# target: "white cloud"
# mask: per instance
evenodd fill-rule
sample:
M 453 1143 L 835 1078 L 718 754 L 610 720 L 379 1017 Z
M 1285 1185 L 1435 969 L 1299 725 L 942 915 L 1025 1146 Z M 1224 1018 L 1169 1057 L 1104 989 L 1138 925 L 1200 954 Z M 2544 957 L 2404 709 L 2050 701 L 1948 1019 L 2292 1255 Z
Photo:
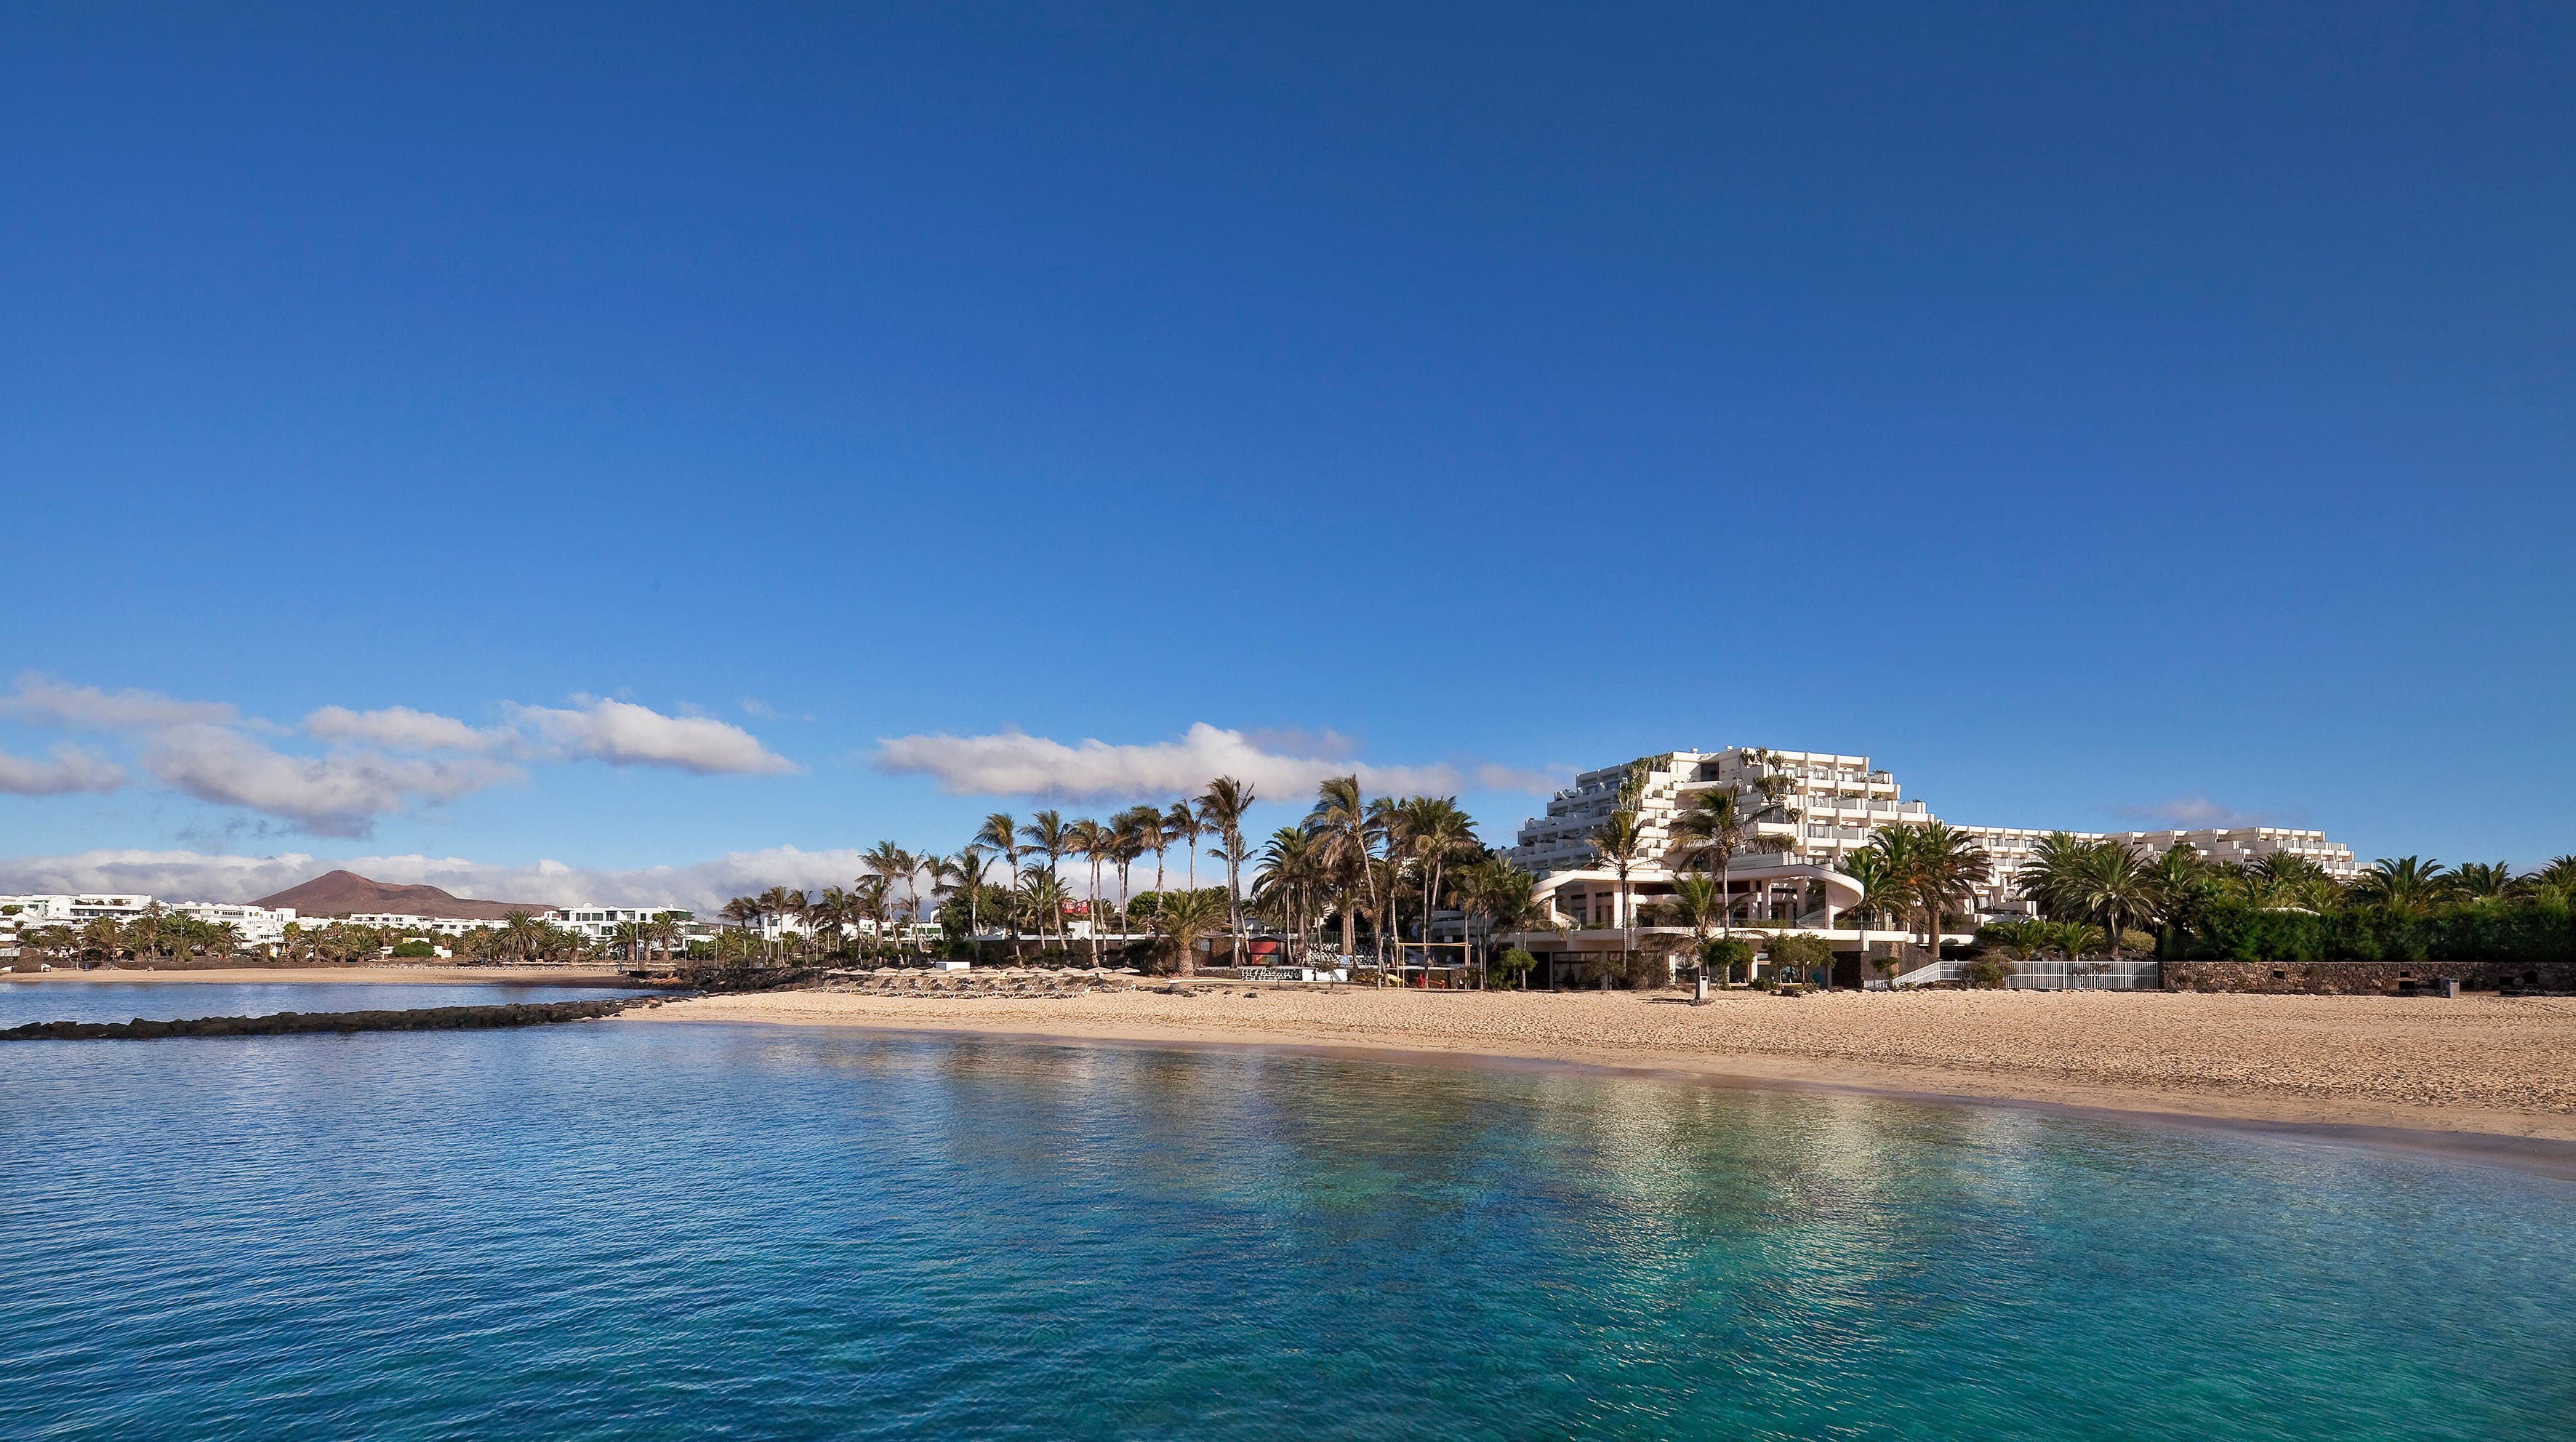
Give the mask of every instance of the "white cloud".
M 111 764 L 71 745 L 56 746 L 49 761 L 38 761 L 0 753 L 0 793 L 28 796 L 54 795 L 85 791 L 111 792 L 126 781 L 123 771 Z
M 1546 795 L 1569 783 L 1570 777 L 1524 768 L 1518 768 L 1489 763 L 1476 766 L 1473 773 L 1477 789 L 1488 791 L 1509 791 Z
M 157 734 L 144 752 L 141 763 L 158 781 L 201 800 L 242 807 L 288 820 L 318 835 L 365 836 L 377 817 L 407 809 L 413 798 L 439 803 L 524 776 L 516 767 L 482 758 L 447 761 L 396 759 L 365 751 L 339 752 L 323 757 L 298 757 L 278 753 L 237 732 L 214 726 L 181 726 Z
M 1357 773 L 1363 787 L 1371 792 L 1450 794 L 1465 789 L 1466 776 L 1452 765 L 1379 766 L 1347 759 L 1297 756 L 1267 749 L 1242 732 L 1196 722 L 1180 740 L 1141 745 L 1084 740 L 1072 745 L 1016 732 L 979 736 L 919 735 L 881 739 L 874 765 L 891 774 L 929 774 L 948 794 L 1089 797 L 1141 797 L 1196 793 L 1217 775 L 1231 775 L 1250 782 L 1263 799 L 1303 803 L 1327 777 Z M 1478 767 L 1475 778 L 1479 786 L 1545 791 L 1548 778 L 1499 767 Z
M 184 701 L 140 690 L 108 692 L 27 671 L 0 701 L 0 716 L 47 729 L 134 732 L 140 767 L 159 783 L 197 799 L 276 816 L 319 835 L 365 836 L 380 816 L 443 802 L 526 775 L 509 760 L 597 759 L 614 765 L 666 766 L 706 774 L 779 774 L 797 769 L 737 726 L 703 715 L 667 716 L 631 702 L 576 697 L 577 709 L 512 706 L 508 725 L 480 729 L 452 717 L 399 706 L 361 712 L 337 705 L 315 709 L 300 724 L 303 734 L 336 748 L 324 756 L 293 756 L 251 738 L 251 732 L 284 735 L 284 727 L 243 715 L 231 704 Z M 0 792 L 33 795 L 117 788 L 126 778 L 114 763 L 65 746 L 49 762 L 0 755 Z M 464 753 L 448 760 L 422 753 Z
M 666 716 L 638 704 L 600 698 L 577 710 L 520 706 L 513 708 L 513 719 L 539 741 L 564 753 L 622 765 L 666 766 L 704 774 L 781 774 L 795 771 L 794 764 L 766 749 L 754 736 L 736 726 L 705 716 Z
M 2127 819 L 2158 823 L 2159 828 L 2192 829 L 2272 824 L 2280 819 L 2277 813 L 2255 813 L 2240 811 L 2215 802 L 2202 795 L 2191 795 L 2152 805 L 2119 807 L 2118 813 Z
M 18 894 L 49 894 L 91 892 L 135 892 L 170 900 L 248 901 L 280 891 L 332 868 L 301 852 L 264 857 L 208 855 L 186 850 L 160 851 L 121 849 L 91 851 L 67 855 L 0 859 L 0 891 Z
M 863 871 L 858 851 L 776 847 L 731 854 L 690 865 L 621 869 L 584 869 L 549 860 L 514 866 L 421 855 L 322 857 L 300 852 L 257 857 L 183 851 L 101 850 L 68 855 L 0 859 L 0 893 L 129 891 L 175 900 L 251 901 L 340 867 L 388 884 L 432 884 L 461 897 L 557 905 L 593 902 L 610 905 L 673 906 L 712 915 L 728 898 L 780 886 L 812 890 L 851 883 Z
M 489 751 L 510 741 L 510 733 L 502 729 L 479 730 L 458 719 L 398 706 L 359 713 L 340 706 L 325 706 L 307 716 L 301 726 L 306 734 L 324 741 L 364 744 L 402 750 Z
M 75 730 L 145 730 L 187 724 L 233 724 L 239 720 L 237 709 L 228 704 L 181 701 L 161 694 L 131 689 L 110 693 L 94 687 L 74 686 L 36 672 L 21 673 L 11 694 L 0 697 L 0 714 L 32 724 Z

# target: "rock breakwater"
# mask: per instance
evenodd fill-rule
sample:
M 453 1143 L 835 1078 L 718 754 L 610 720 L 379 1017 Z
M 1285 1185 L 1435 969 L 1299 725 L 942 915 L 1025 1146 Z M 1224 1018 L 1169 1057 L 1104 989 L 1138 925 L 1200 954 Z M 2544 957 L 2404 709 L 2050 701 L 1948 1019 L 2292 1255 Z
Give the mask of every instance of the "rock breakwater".
M 554 1002 L 320 1013 L 281 1012 L 267 1015 L 164 1020 L 137 1019 L 121 1023 L 59 1021 L 28 1024 L 0 1031 L 0 1040 L 99 1039 L 147 1039 L 187 1036 L 261 1036 L 321 1032 L 452 1030 L 555 1024 L 613 1016 L 633 1006 L 659 1006 L 664 998 L 656 996 Z

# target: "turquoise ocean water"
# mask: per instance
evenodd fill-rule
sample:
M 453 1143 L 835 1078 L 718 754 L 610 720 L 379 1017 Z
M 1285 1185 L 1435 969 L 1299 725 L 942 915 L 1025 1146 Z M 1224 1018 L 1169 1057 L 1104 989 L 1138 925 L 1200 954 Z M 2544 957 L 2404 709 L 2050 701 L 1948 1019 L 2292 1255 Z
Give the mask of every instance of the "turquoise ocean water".
M 11 1438 L 1104 1437 L 2576 1437 L 2576 1184 L 2331 1146 L 1968 1107 L 1540 1071 L 1430 1069 L 1322 1058 L 1028 1045 L 699 1024 L 609 1023 L 517 1031 L 0 1045 L 0 1435 Z
M 102 1022 L 265 1015 L 289 1010 L 308 1014 L 380 1009 L 405 1009 L 581 1000 L 631 994 L 629 989 L 534 984 L 315 982 L 255 983 L 49 980 L 34 982 L 0 982 L 0 1030 L 33 1022 L 67 1021 Z

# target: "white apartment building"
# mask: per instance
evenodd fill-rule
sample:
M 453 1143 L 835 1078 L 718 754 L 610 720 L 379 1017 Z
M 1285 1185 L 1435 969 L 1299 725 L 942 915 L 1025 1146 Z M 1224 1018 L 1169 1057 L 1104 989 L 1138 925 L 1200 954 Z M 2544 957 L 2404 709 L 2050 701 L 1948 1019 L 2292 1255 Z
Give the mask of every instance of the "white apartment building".
M 557 927 L 579 933 L 591 941 L 603 943 L 613 940 L 617 926 L 649 922 L 667 916 L 686 924 L 693 919 L 693 913 L 676 907 L 619 907 L 600 904 L 586 904 L 560 908 L 543 914 L 542 919 Z
M 77 926 L 101 917 L 122 922 L 145 913 L 155 903 L 151 896 L 131 893 L 88 893 L 0 896 L 0 906 L 18 906 L 22 924 L 29 926 Z
M 1630 926 L 1645 927 L 1647 910 L 1671 896 L 1678 876 L 1698 869 L 1674 824 L 1696 794 L 1732 790 L 1749 811 L 1775 801 L 1779 813 L 1758 822 L 1723 871 L 1741 922 L 1787 921 L 1850 944 L 1901 942 L 1907 934 L 1897 930 L 1858 931 L 1839 926 L 1840 914 L 1860 899 L 1860 887 L 1834 863 L 1867 844 L 1877 826 L 1924 823 L 1932 818 L 1922 802 L 1905 800 L 1894 777 L 1860 756 L 1734 747 L 1712 752 L 1679 751 L 1643 759 L 1642 784 L 1634 798 L 1643 845 L 1626 887 L 1635 915 L 1621 911 L 1619 877 L 1596 858 L 1587 835 L 1620 807 L 1632 768 L 1623 765 L 1585 772 L 1549 801 L 1546 815 L 1526 821 L 1505 860 L 1537 876 L 1563 931 L 1558 937 L 1532 936 L 1528 944 L 1551 962 L 1619 948 Z
M 244 944 L 273 945 L 284 941 L 284 927 L 299 920 L 295 908 L 265 908 L 243 904 L 194 901 L 157 903 L 152 896 L 130 893 L 94 893 L 10 896 L 0 896 L 0 908 L 18 907 L 12 919 L 16 927 L 65 926 L 76 929 L 101 916 L 122 924 L 158 909 L 160 914 L 187 917 L 201 922 L 231 925 Z
M 170 904 L 164 909 L 171 913 L 185 915 L 204 923 L 230 925 L 245 944 L 264 946 L 282 944 L 286 938 L 286 926 L 300 923 L 296 908 L 267 908 L 237 903 L 185 902 Z
M 1785 922 L 1821 934 L 1853 953 L 1908 938 L 1906 931 L 1855 930 L 1841 922 L 1861 890 L 1838 865 L 1883 826 L 1922 826 L 1937 819 L 1921 799 L 1906 799 L 1892 773 L 1872 768 L 1866 756 L 1731 747 L 1712 752 L 1678 751 L 1642 759 L 1642 782 L 1633 798 L 1643 845 L 1627 881 L 1635 916 L 1622 912 L 1618 874 L 1598 860 L 1587 836 L 1619 807 L 1632 770 L 1625 765 L 1585 772 L 1549 801 L 1545 816 L 1527 819 L 1504 859 L 1537 877 L 1564 932 L 1527 938 L 1533 950 L 1576 956 L 1618 948 L 1630 926 L 1645 926 L 1647 909 L 1670 896 L 1679 875 L 1699 869 L 1674 824 L 1696 793 L 1730 789 L 1749 812 L 1776 805 L 1778 814 L 1757 824 L 1725 870 L 1741 922 Z M 2088 840 L 2115 839 L 2148 853 L 2188 842 L 2214 862 L 2253 862 L 2278 851 L 2298 855 L 2340 880 L 2356 874 L 2351 851 L 2314 830 L 2250 827 L 2077 834 Z M 2014 882 L 2044 830 L 1961 825 L 1993 857 L 1993 880 L 1973 900 L 1981 915 L 2026 914 Z
M 498 927 L 504 923 L 495 920 L 431 917 L 400 913 L 355 913 L 345 917 L 317 918 L 308 924 L 315 926 L 345 924 L 396 932 L 407 938 L 460 937 L 480 927 Z

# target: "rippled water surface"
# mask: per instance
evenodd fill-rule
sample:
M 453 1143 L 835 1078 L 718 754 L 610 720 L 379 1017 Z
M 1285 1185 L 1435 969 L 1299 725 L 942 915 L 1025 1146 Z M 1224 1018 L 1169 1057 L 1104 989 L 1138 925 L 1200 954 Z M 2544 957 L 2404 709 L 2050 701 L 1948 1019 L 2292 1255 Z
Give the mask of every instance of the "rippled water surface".
M 0 1030 L 32 1022 L 65 1021 L 104 1022 L 263 1015 L 286 1011 L 309 1013 L 567 1001 L 632 994 L 628 989 L 527 984 L 319 982 L 243 983 L 152 981 L 48 981 L 0 982 Z
M 2562 1437 L 2576 1434 L 2576 1186 L 2544 1178 L 2336 1148 L 1952 1106 L 1538 1072 L 1419 1069 L 1341 1060 L 1018 1045 L 690 1024 L 610 1023 L 511 1031 L 0 1046 L 0 1148 L 10 1205 L 0 1239 L 0 1436 L 15 1438 L 1142 1436 Z

